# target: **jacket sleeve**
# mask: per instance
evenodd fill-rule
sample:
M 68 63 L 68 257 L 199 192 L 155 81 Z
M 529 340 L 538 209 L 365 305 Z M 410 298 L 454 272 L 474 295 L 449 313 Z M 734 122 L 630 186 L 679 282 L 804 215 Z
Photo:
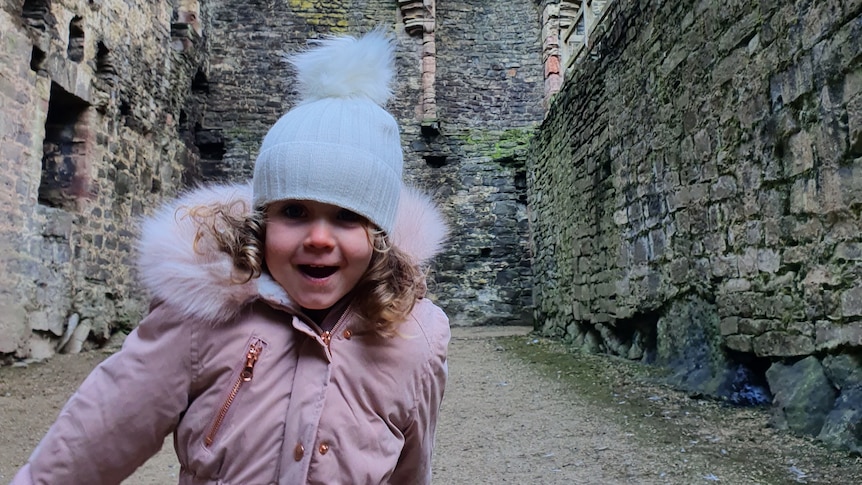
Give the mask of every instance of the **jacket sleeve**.
M 450 335 L 448 318 L 437 306 L 428 305 L 432 309 L 419 318 L 430 319 L 423 324 L 431 347 L 430 357 L 423 369 L 423 373 L 417 380 L 415 407 L 411 424 L 404 432 L 404 445 L 396 467 L 388 482 L 394 484 L 431 484 L 431 465 L 437 421 L 448 375 L 447 352 Z
M 181 414 L 186 409 L 192 376 L 191 361 L 192 323 L 183 324 L 161 305 L 156 307 L 127 338 L 121 350 L 96 367 L 64 406 L 56 420 L 24 466 L 13 479 L 12 485 L 35 484 L 119 484 L 160 449 L 166 436 L 174 430 Z

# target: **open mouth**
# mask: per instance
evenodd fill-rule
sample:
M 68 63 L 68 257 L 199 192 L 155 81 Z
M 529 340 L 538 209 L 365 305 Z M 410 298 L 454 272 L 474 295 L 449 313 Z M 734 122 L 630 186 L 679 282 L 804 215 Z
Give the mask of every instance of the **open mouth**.
M 337 266 L 306 265 L 298 265 L 299 270 L 304 274 L 312 278 L 319 279 L 325 278 L 331 276 L 338 270 Z

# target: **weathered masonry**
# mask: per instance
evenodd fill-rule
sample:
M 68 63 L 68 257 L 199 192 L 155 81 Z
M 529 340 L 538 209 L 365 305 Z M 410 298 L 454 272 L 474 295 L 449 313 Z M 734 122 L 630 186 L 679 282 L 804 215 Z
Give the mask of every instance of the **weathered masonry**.
M 672 365 L 676 383 L 740 402 L 772 398 L 776 425 L 859 451 L 862 447 L 862 215 L 862 1 L 787 2 L 660 2 L 617 0 L 607 3 L 600 32 L 569 71 L 532 146 L 528 163 L 528 199 L 534 256 L 536 319 L 544 334 L 561 337 L 590 352 L 602 351 L 631 359 Z M 555 28 L 555 2 L 544 2 L 546 30 Z
M 286 0 L 277 2 L 196 0 L 0 0 L 0 305 L 0 359 L 45 358 L 60 350 L 77 350 L 135 325 L 146 310 L 147 299 L 136 286 L 134 268 L 137 221 L 161 202 L 194 183 L 248 180 L 260 141 L 269 126 L 294 103 L 295 93 L 284 54 L 305 45 L 308 39 L 332 33 L 362 33 L 380 25 L 397 37 L 399 80 L 392 110 L 402 124 L 408 180 L 431 193 L 443 206 L 454 230 L 450 245 L 433 273 L 430 289 L 458 326 L 531 321 L 531 283 L 528 251 L 525 156 L 529 136 L 543 116 L 541 63 L 537 4 L 532 1 L 349 1 Z
M 0 12 L 0 243 L 0 356 L 47 357 L 63 342 L 80 342 L 89 334 L 99 342 L 108 338 L 114 328 L 134 325 L 143 310 L 143 300 L 135 297 L 134 279 L 129 273 L 133 257 L 134 220 L 167 194 L 175 192 L 181 184 L 192 150 L 181 140 L 180 106 L 188 105 L 195 96 L 195 72 L 200 59 L 193 53 L 182 53 L 172 46 L 181 43 L 180 32 L 171 29 L 171 22 L 180 12 L 168 2 L 129 2 L 26 0 L 3 0 Z

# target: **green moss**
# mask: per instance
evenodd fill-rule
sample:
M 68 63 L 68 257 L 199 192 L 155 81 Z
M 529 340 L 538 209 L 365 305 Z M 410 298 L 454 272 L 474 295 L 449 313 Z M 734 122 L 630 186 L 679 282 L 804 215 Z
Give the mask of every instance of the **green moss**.
M 347 9 L 343 6 L 341 2 L 336 2 L 317 0 L 290 0 L 289 4 L 294 13 L 299 17 L 304 19 L 307 24 L 312 26 L 325 28 L 332 33 L 343 33 L 347 32 L 349 26 L 349 22 L 347 18 Z
M 307 0 L 290 0 L 289 4 L 292 9 L 296 11 L 296 10 L 303 11 L 308 11 L 314 7 L 314 2 Z
M 224 130 L 224 136 L 226 139 L 239 140 L 246 140 L 257 139 L 262 138 L 263 134 L 259 132 L 238 126 L 234 126 Z
M 516 153 L 525 151 L 533 134 L 533 130 L 515 129 L 505 130 L 500 138 L 494 145 L 494 150 L 491 155 L 491 159 L 498 160 L 508 158 L 512 158 Z
M 506 337 L 499 339 L 501 346 L 528 362 L 537 364 L 540 369 L 566 381 L 569 387 L 579 395 L 587 397 L 594 401 L 609 404 L 614 400 L 612 395 L 614 379 L 619 379 L 624 373 L 627 377 L 649 381 L 658 380 L 667 374 L 662 368 L 646 366 L 607 356 L 601 356 L 581 353 L 567 347 L 563 344 L 552 340 L 541 338 Z M 618 367 L 616 371 L 608 372 L 608 360 L 613 360 L 613 365 Z
M 471 131 L 455 136 L 468 148 L 475 150 L 479 155 L 486 156 L 492 160 L 505 163 L 524 158 L 525 153 L 535 132 L 533 127 L 515 128 L 502 131 Z

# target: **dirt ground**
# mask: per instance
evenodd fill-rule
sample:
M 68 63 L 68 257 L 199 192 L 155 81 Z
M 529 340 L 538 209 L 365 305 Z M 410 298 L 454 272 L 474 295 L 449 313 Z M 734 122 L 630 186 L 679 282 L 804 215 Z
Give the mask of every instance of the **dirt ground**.
M 810 440 L 796 438 L 767 427 L 767 410 L 732 408 L 712 401 L 693 398 L 658 385 L 642 367 L 613 359 L 569 354 L 561 344 L 527 335 L 529 328 L 454 329 L 450 353 L 450 378 L 439 424 L 434 462 L 434 484 L 696 484 L 700 483 L 761 484 L 807 483 L 840 484 L 862 483 L 862 461 L 845 453 L 826 450 Z M 77 355 L 59 355 L 45 363 L 0 369 L 0 483 L 8 483 L 33 449 L 65 401 L 93 366 L 105 358 L 108 352 L 96 351 Z M 162 451 L 124 483 L 132 485 L 176 483 L 178 469 L 169 439 Z

